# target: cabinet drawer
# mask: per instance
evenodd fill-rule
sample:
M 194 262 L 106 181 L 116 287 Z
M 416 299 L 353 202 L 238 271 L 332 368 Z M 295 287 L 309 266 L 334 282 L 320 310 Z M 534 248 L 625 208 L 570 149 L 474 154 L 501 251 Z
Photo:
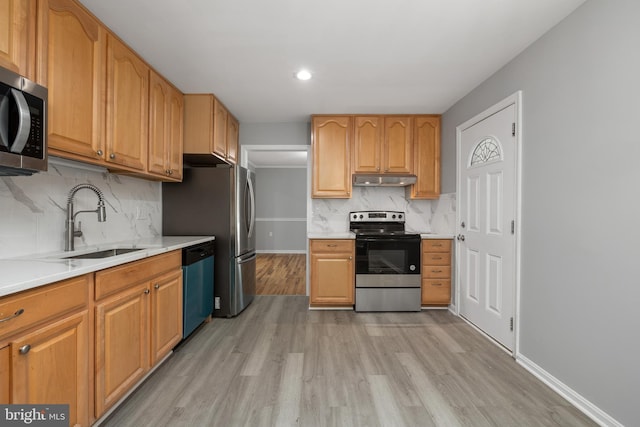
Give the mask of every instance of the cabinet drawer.
M 451 268 L 448 264 L 447 266 L 423 266 L 422 277 L 426 279 L 450 279 L 451 275 Z
M 435 252 L 423 252 L 423 258 L 422 262 L 424 266 L 445 265 L 450 265 L 451 257 L 449 253 Z
M 451 297 L 451 287 L 450 280 L 426 279 L 422 281 L 422 304 L 449 304 Z
M 158 275 L 168 271 L 177 269 L 181 267 L 181 251 L 177 250 L 168 253 L 129 263 L 108 269 L 96 272 L 95 279 L 95 299 L 98 300 Z
M 93 273 L 81 276 L 6 297 L 0 299 L 0 338 L 25 329 L 46 321 L 50 321 L 62 314 L 86 307 L 88 302 L 88 294 L 92 281 Z
M 422 250 L 425 252 L 451 252 L 451 240 L 447 239 L 422 239 Z
M 335 240 L 317 239 L 310 241 L 310 248 L 311 252 L 329 252 L 333 253 L 338 252 L 351 252 L 354 247 L 354 240 Z

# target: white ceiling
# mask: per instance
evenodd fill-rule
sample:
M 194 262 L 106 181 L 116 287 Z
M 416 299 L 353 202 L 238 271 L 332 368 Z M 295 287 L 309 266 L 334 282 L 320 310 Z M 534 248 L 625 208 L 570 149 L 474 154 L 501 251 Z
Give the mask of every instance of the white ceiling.
M 241 122 L 288 122 L 307 121 L 310 114 L 332 113 L 442 113 L 585 1 L 583 0 L 223 0 L 79 0 L 154 67 L 185 93 L 215 93 Z M 312 80 L 304 82 L 293 79 L 294 72 L 303 66 L 315 74 Z

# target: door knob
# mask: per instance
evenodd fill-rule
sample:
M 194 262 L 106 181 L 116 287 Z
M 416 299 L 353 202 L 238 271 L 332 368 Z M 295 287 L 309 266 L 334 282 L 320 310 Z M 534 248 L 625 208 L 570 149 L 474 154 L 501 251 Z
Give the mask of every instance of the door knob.
M 460 233 L 457 237 L 457 240 L 461 241 L 465 241 L 465 236 L 461 234 Z

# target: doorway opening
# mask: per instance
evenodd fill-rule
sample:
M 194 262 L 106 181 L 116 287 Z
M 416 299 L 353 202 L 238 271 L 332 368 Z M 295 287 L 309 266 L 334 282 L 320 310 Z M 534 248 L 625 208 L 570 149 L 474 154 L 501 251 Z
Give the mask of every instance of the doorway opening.
M 242 145 L 241 164 L 256 173 L 256 295 L 306 295 L 307 235 L 308 179 L 308 146 L 288 145 Z

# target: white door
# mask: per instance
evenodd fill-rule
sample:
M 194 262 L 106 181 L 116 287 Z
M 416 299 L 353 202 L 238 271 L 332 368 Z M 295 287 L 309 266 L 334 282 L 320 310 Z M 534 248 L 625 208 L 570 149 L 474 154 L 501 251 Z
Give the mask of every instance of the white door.
M 514 344 L 513 321 L 515 301 L 516 269 L 515 221 L 516 217 L 516 105 L 512 103 L 497 111 L 488 111 L 486 116 L 466 127 L 460 128 L 458 165 L 459 177 L 459 207 L 458 242 L 460 290 L 460 314 L 508 349 L 513 350 Z

